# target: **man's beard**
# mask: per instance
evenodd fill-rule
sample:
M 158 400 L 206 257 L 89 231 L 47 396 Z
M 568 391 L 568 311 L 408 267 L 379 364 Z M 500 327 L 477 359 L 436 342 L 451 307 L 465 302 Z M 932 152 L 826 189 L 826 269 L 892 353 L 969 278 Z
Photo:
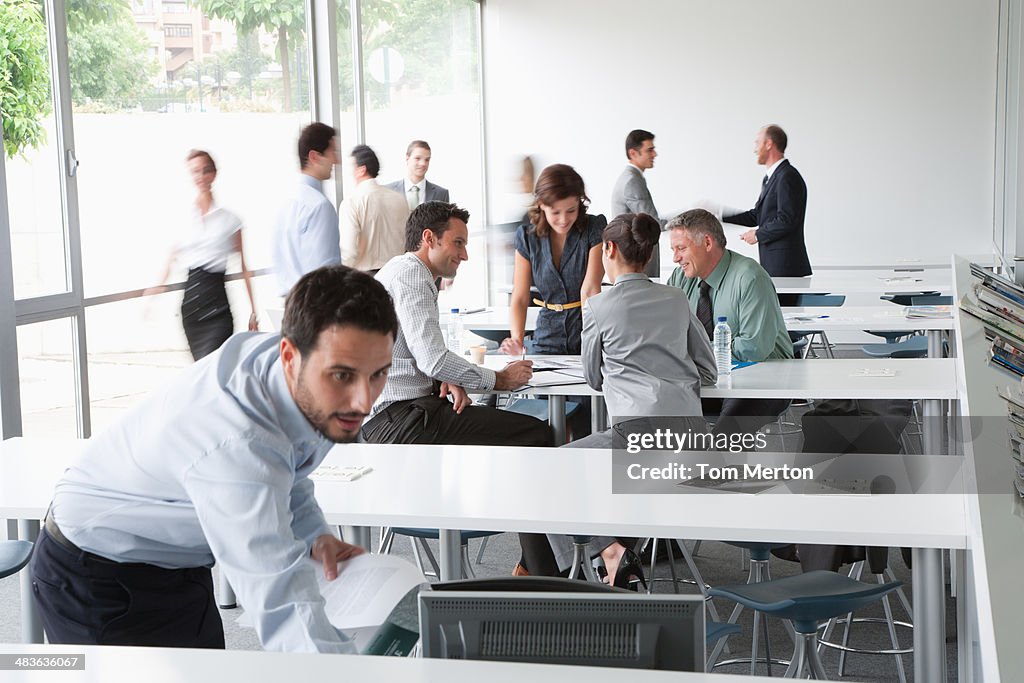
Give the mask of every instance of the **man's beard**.
M 316 406 L 312 395 L 304 383 L 300 371 L 300 376 L 297 383 L 295 401 L 300 410 L 313 427 L 329 440 L 335 443 L 353 443 L 359 438 L 359 429 L 355 430 L 352 434 L 335 434 L 331 432 L 331 422 L 333 417 L 365 419 L 366 415 L 360 412 L 338 413 L 329 413 L 320 409 Z

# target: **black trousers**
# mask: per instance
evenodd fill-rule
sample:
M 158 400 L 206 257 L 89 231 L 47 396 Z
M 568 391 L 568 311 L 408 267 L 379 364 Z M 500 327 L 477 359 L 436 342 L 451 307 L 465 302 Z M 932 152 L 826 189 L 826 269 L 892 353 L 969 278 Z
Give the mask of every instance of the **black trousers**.
M 775 421 L 780 414 L 788 407 L 791 399 L 702 399 L 702 408 L 705 417 L 715 422 L 714 430 L 715 434 L 753 433 L 765 425 Z
M 207 648 L 223 649 L 225 645 L 222 623 L 215 602 L 210 568 L 166 569 L 142 563 L 116 563 L 58 541 L 44 528 L 39 535 L 30 564 L 33 593 L 49 642 L 57 644 L 85 644 Z
M 233 334 L 233 321 L 226 293 L 224 279 L 226 274 L 195 268 L 189 271 L 181 307 L 182 323 L 193 359 L 198 360 L 218 349 Z
M 551 429 L 546 423 L 529 416 L 488 407 L 468 406 L 459 414 L 454 412 L 451 401 L 432 395 L 393 403 L 365 423 L 362 429 L 363 438 L 369 443 L 403 443 L 551 447 L 553 440 Z

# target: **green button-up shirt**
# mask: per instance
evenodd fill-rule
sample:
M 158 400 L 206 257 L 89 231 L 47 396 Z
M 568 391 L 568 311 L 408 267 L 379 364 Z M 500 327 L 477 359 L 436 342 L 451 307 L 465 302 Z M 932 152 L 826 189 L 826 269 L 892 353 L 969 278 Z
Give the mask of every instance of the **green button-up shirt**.
M 706 279 L 711 288 L 710 293 L 715 321 L 725 315 L 732 332 L 732 352 L 738 361 L 758 361 L 793 358 L 792 343 L 787 331 L 774 285 L 766 271 L 754 260 L 726 249 L 721 260 Z M 700 278 L 687 278 L 677 266 L 666 284 L 683 289 L 693 310 L 697 310 Z

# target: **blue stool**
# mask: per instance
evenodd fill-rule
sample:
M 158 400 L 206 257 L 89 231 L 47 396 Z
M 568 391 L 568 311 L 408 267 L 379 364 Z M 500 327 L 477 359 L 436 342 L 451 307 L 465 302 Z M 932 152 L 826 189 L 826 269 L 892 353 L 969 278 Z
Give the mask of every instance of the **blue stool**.
M 748 578 L 748 586 L 771 581 L 769 566 L 770 553 L 772 549 L 786 547 L 788 543 L 770 543 L 725 541 L 729 545 L 747 550 L 750 555 Z M 759 626 L 761 626 L 765 643 L 765 663 L 770 677 L 772 664 L 789 665 L 790 661 L 772 660 L 766 620 L 762 622 L 760 612 L 755 610 L 753 623 L 751 655 L 749 659 L 750 667 L 750 675 L 754 675 L 758 660 L 759 638 Z M 725 643 L 716 647 L 709 658 L 710 668 L 748 662 L 746 658 L 739 658 L 716 662 Z M 743 609 L 742 604 L 737 604 L 726 623 L 736 624 Z M 713 597 L 717 594 L 713 588 L 708 590 L 708 595 Z
M 440 577 L 440 569 L 437 561 L 426 542 L 427 539 L 439 539 L 439 530 L 435 528 L 419 528 L 391 527 L 383 531 L 379 551 L 385 554 L 389 552 L 395 535 L 401 535 L 408 536 L 411 540 L 415 559 L 420 570 L 425 576 L 431 576 Z M 460 537 L 463 575 L 467 578 L 475 578 L 475 573 L 472 569 L 468 553 L 468 540 L 479 538 L 485 539 L 502 532 L 460 530 Z M 432 574 L 426 571 L 421 554 L 421 550 L 426 557 L 433 571 Z
M 33 543 L 25 540 L 0 541 L 0 579 L 13 575 L 20 571 L 29 561 L 33 547 Z
M 790 620 L 799 637 L 785 677 L 803 678 L 808 671 L 814 679 L 827 680 L 818 652 L 818 626 L 825 620 L 848 613 L 877 600 L 900 587 L 903 583 L 898 581 L 879 585 L 866 584 L 830 571 L 815 571 L 762 583 L 735 585 L 710 589 L 712 595 L 734 600 L 738 603 L 768 615 Z

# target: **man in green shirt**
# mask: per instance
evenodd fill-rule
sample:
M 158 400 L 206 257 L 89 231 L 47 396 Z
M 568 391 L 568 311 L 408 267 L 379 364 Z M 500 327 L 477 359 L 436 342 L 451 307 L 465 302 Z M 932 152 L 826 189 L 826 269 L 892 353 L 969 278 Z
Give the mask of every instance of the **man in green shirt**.
M 725 316 L 732 332 L 732 355 L 736 360 L 757 362 L 793 358 L 793 348 L 770 276 L 756 261 L 726 249 L 726 238 L 720 222 L 714 215 L 702 209 L 692 209 L 677 216 L 667 223 L 674 262 L 678 265 L 666 284 L 682 289 L 711 339 L 718 317 Z M 775 419 L 788 405 L 789 399 L 704 399 L 703 406 L 705 417 L 717 417 L 716 432 L 752 432 Z

